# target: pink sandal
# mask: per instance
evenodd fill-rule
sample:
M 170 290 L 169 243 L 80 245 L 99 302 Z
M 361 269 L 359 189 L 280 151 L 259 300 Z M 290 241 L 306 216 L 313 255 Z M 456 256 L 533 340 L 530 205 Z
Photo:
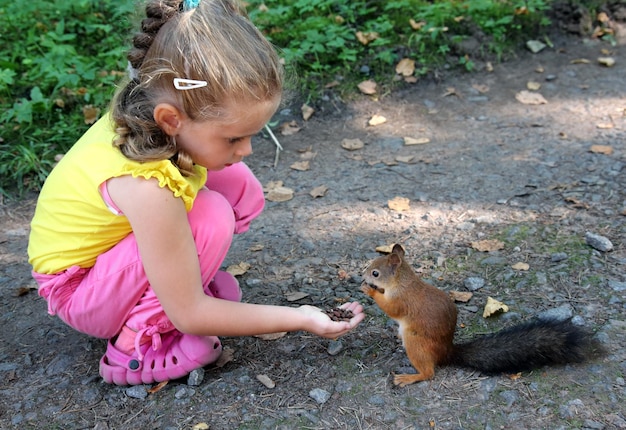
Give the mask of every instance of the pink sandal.
M 215 274 L 214 278 L 205 289 L 206 294 L 214 297 L 237 302 L 241 301 L 242 293 L 238 281 L 231 273 L 224 271 L 219 271 Z
M 198 336 L 186 334 L 174 330 L 169 332 L 153 335 L 153 341 L 139 345 L 137 340 L 137 348 L 130 356 L 116 348 L 111 340 L 109 340 L 106 353 L 100 361 L 100 374 L 106 382 L 118 385 L 132 385 L 147 384 L 180 378 L 186 375 L 193 370 L 199 368 L 216 361 L 221 354 L 222 348 L 219 338 L 212 336 Z M 137 339 L 141 339 L 142 334 L 138 333 Z

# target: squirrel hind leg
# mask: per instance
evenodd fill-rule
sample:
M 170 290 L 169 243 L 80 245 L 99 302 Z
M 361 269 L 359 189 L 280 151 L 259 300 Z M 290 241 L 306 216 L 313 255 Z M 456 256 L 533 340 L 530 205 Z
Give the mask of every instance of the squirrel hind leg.
M 423 367 L 419 369 L 417 374 L 394 374 L 394 380 L 393 378 L 394 385 L 402 387 L 418 382 L 432 379 L 434 375 L 434 366 L 430 366 L 428 367 Z

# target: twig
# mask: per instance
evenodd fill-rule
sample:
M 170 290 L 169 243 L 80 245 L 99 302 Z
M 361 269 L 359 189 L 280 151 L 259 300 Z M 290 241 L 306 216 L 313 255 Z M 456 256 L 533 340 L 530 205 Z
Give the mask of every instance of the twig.
M 269 134 L 276 146 L 276 153 L 274 163 L 274 168 L 276 168 L 277 167 L 280 151 L 284 150 L 282 146 L 272 131 L 270 127 L 266 124 L 265 127 L 266 130 Z

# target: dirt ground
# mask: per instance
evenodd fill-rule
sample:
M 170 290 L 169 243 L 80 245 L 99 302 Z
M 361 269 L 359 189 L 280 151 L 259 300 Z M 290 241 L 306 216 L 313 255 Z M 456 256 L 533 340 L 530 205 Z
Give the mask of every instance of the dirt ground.
M 276 151 L 268 136 L 259 137 L 248 163 L 266 187 L 276 180 L 294 192 L 288 201 L 270 201 L 250 232 L 236 238 L 226 265 L 250 264 L 240 278 L 245 301 L 287 305 L 312 304 L 324 309 L 356 299 L 366 305 L 367 318 L 357 329 L 335 342 L 296 332 L 271 341 L 259 338 L 223 338 L 233 358 L 221 367 L 210 366 L 195 375 L 200 381 L 174 380 L 164 386 L 118 387 L 102 383 L 97 366 L 106 342 L 77 333 L 46 313 L 46 304 L 34 290 L 26 255 L 29 222 L 35 204 L 32 197 L 0 208 L 0 428 L 93 429 L 611 429 L 626 428 L 626 143 L 626 46 L 566 36 L 539 53 L 521 52 L 518 58 L 476 74 L 450 75 L 438 83 L 422 81 L 378 97 L 363 96 L 345 105 L 330 95 L 305 122 L 297 105 L 275 117 L 281 123 L 295 120 L 301 130 L 291 135 L 277 135 L 284 148 L 275 167 Z M 459 303 L 458 339 L 492 331 L 543 313 L 569 316 L 593 330 L 609 351 L 606 357 L 584 364 L 545 368 L 519 375 L 485 376 L 473 371 L 451 367 L 439 368 L 433 380 L 401 388 L 392 386 L 392 373 L 412 371 L 396 336 L 396 325 L 359 291 L 362 269 L 377 255 L 376 246 L 403 243 L 412 266 L 430 282 L 446 291 L 462 291 L 484 281 L 467 303 Z M 481 313 L 488 296 L 508 304 L 509 312 L 485 320 Z M 597 250 L 584 239 L 588 231 L 611 242 L 612 250 Z M 543 95 L 546 104 L 525 104 L 515 97 L 524 90 Z M 475 241 L 500 239 L 503 250 L 477 251 Z M 364 147 L 352 150 L 342 148 L 343 139 L 359 139 Z M 385 117 L 387 122 L 373 127 L 367 123 L 375 114 Z M 598 63 L 599 56 L 616 60 L 611 68 Z M 269 389 L 257 376 L 264 375 L 276 385 Z M 427 143 L 405 145 L 407 136 Z M 528 82 L 540 83 L 540 89 L 528 90 Z

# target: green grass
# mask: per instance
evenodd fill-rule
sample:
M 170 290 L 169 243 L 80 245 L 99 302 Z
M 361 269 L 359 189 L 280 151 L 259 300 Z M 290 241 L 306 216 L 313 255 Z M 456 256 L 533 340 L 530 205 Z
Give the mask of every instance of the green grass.
M 368 78 L 376 80 L 384 93 L 397 85 L 395 66 L 403 57 L 415 60 L 415 78 L 434 72 L 443 67 L 455 67 L 471 71 L 482 57 L 502 58 L 506 53 L 519 48 L 520 42 L 531 37 L 541 37 L 549 22 L 545 16 L 552 0 L 393 0 L 382 2 L 363 0 L 248 0 L 248 11 L 253 21 L 280 50 L 291 76 L 290 85 L 295 93 L 313 102 L 324 94 L 326 83 L 338 82 L 333 91 L 345 97 L 356 93 L 356 83 Z M 117 84 L 126 67 L 125 52 L 140 10 L 132 0 L 78 0 L 71 2 L 59 0 L 32 0 L 28 2 L 5 2 L 0 8 L 0 112 L 0 197 L 19 197 L 26 191 L 37 191 L 53 165 L 55 156 L 66 152 L 88 127 L 82 109 L 91 105 L 101 112 L 106 111 Z M 481 51 L 468 53 L 462 49 L 462 41 L 478 33 L 482 34 Z M 373 36 L 367 45 L 359 41 L 359 34 Z

